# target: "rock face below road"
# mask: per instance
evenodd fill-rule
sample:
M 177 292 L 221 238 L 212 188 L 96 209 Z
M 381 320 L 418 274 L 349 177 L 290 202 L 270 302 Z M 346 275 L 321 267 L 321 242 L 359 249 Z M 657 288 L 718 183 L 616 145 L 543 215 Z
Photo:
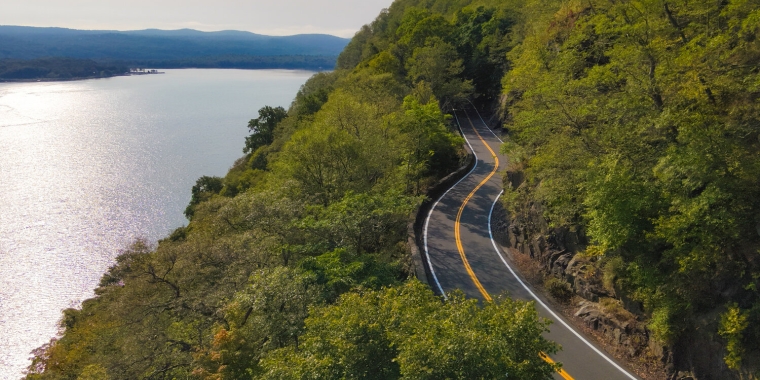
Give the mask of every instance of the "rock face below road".
M 511 216 L 503 207 L 497 208 L 493 217 L 494 236 L 499 243 L 508 248 L 528 279 L 539 289 L 544 282 L 547 295 L 552 296 L 557 283 L 569 289 L 573 296 L 563 300 L 553 296 L 556 301 L 565 303 L 565 313 L 589 333 L 595 336 L 620 358 L 639 368 L 642 375 L 653 374 L 647 378 L 659 379 L 664 377 L 673 380 L 702 379 L 730 379 L 736 377 L 726 367 L 723 361 L 723 347 L 709 331 L 717 331 L 717 326 L 707 326 L 701 331 L 686 333 L 682 339 L 671 346 L 665 346 L 657 342 L 646 327 L 647 321 L 641 304 L 628 298 L 615 289 L 614 278 L 608 273 L 606 278 L 602 267 L 596 258 L 584 254 L 587 238 L 582 230 L 572 231 L 566 228 L 550 228 L 544 217 L 540 205 L 530 204 L 519 207 L 520 211 Z M 505 180 L 515 190 L 524 182 L 524 175 L 519 172 L 508 172 Z

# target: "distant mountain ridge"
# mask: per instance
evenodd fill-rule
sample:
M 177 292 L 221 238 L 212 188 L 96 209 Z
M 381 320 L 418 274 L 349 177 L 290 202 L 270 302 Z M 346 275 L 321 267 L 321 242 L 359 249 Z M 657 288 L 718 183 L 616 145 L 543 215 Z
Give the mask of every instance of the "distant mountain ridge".
M 60 57 L 84 59 L 91 59 L 99 61 L 149 62 L 154 61 L 175 62 L 214 57 L 318 56 L 323 57 L 337 57 L 350 40 L 323 34 L 306 34 L 287 36 L 270 36 L 241 31 L 204 32 L 190 29 L 170 30 L 151 29 L 131 31 L 97 30 L 80 30 L 61 28 L 47 28 L 16 26 L 0 26 L 0 59 L 34 59 L 46 57 Z

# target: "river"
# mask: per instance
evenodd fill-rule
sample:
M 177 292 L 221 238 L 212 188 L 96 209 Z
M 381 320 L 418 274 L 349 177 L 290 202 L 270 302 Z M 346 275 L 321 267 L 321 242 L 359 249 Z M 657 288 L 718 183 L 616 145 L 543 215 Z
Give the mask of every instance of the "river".
M 19 379 L 28 365 L 31 351 L 55 337 L 62 309 L 78 306 L 85 299 L 91 297 L 101 275 L 113 262 L 119 251 L 137 238 L 155 241 L 187 222 L 182 213 L 190 198 L 190 188 L 201 175 L 223 176 L 234 161 L 242 155 L 248 120 L 257 116 L 257 110 L 265 105 L 288 107 L 300 86 L 314 73 L 301 71 L 267 70 L 167 70 L 165 74 L 66 82 L 0 84 L 0 379 Z

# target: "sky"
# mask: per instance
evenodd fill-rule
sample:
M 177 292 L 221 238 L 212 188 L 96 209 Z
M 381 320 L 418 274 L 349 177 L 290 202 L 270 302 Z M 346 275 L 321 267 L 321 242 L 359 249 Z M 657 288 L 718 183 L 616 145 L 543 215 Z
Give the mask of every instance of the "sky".
M 163 29 L 178 29 L 187 28 L 205 31 L 238 30 L 270 35 L 288 35 L 306 33 L 322 33 L 351 38 L 363 25 L 372 22 L 383 8 L 388 8 L 394 0 L 151 0 L 0 0 L 0 25 L 11 25 L 102 30 L 135 30 L 152 28 Z

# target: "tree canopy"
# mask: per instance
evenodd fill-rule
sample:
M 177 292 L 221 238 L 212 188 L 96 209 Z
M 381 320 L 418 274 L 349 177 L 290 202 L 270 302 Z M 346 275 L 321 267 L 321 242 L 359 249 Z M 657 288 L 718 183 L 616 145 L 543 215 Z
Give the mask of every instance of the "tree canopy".
M 502 76 L 507 63 L 503 50 L 511 16 L 497 6 L 466 8 L 468 2 L 438 10 L 435 2 L 399 1 L 358 34 L 342 56 L 339 71 L 315 74 L 301 89 L 288 109 L 264 106 L 249 123 L 244 155 L 223 178 L 203 176 L 192 189 L 192 199 L 186 211 L 189 223 L 154 245 L 139 241 L 124 251 L 102 280 L 94 298 L 64 313 L 63 335 L 38 350 L 27 379 L 320 378 L 487 378 L 509 374 L 510 378 L 549 379 L 555 368 L 540 358 L 539 352 L 553 353 L 558 347 L 541 337 L 548 324 L 537 316 L 532 304 L 505 299 L 483 306 L 457 295 L 444 300 L 412 278 L 411 261 L 406 243 L 408 223 L 431 185 L 458 167 L 464 156 L 463 139 L 455 133 L 446 109 L 465 101 L 478 88 L 488 89 L 478 98 L 496 100 L 499 91 L 487 79 Z M 480 71 L 478 62 L 491 62 Z M 464 49 L 477 55 L 463 57 Z M 481 29 L 480 21 L 493 24 Z
M 758 19 L 760 2 L 740 0 L 719 2 L 594 0 L 583 2 L 556 3 L 551 12 L 543 12 L 543 21 L 507 54 L 513 68 L 503 77 L 503 112 L 512 136 L 504 150 L 516 159 L 512 169 L 527 173 L 527 182 L 517 189 L 507 188 L 518 212 L 534 202 L 542 205 L 550 225 L 584 230 L 589 236 L 589 251 L 600 256 L 599 269 L 610 263 L 616 293 L 640 301 L 650 319 L 649 328 L 662 343 L 675 344 L 687 331 L 694 331 L 698 320 L 714 310 L 730 313 L 723 321 L 735 321 L 737 330 L 748 329 L 739 316 L 760 322 L 760 295 L 757 291 L 759 274 L 760 156 L 758 88 Z M 760 337 L 754 329 L 752 334 L 730 333 L 727 363 L 738 370 L 742 350 L 758 352 Z M 718 334 L 717 321 L 712 317 L 712 334 Z

